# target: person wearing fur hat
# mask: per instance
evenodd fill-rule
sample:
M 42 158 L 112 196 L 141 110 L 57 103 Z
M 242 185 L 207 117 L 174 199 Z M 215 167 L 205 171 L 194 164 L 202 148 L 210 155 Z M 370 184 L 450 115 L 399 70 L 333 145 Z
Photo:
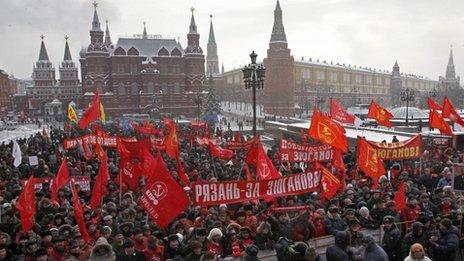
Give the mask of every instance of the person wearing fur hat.
M 146 256 L 147 260 L 163 260 L 164 246 L 161 240 L 160 240 L 154 236 L 150 235 L 149 237 L 148 235 L 148 246 L 144 252 L 145 256 Z
M 240 229 L 239 238 L 240 243 L 243 249 L 245 249 L 250 246 L 253 245 L 254 241 L 253 235 L 251 234 L 251 230 L 247 227 L 246 226 L 242 226 Z
M 144 236 L 143 233 L 142 229 L 138 228 L 135 228 L 133 233 L 132 240 L 134 243 L 134 245 L 135 249 L 142 252 L 145 251 L 148 246 L 148 241 L 147 237 Z
M 411 231 L 404 236 L 402 246 L 402 257 L 407 257 L 410 253 L 410 246 L 417 243 L 421 245 L 421 246 L 425 246 L 428 242 L 428 238 L 426 238 L 426 234 L 424 230 L 424 225 L 420 222 L 417 221 L 412 224 L 412 228 Z
M 183 250 L 179 237 L 177 234 L 172 234 L 167 237 L 166 244 L 164 249 L 164 253 L 163 255 L 164 259 L 173 259 L 177 257 L 182 256 Z
M 425 255 L 425 251 L 422 245 L 418 243 L 417 243 L 410 245 L 410 250 L 409 255 L 403 260 L 406 261 L 431 261 L 431 259 Z
M 219 256 L 220 255 L 222 255 L 223 249 L 223 247 L 221 241 L 223 235 L 222 231 L 218 228 L 213 228 L 209 233 L 207 238 L 208 240 L 207 247 L 207 251 L 214 253 Z
M 122 250 L 116 255 L 116 261 L 145 261 L 146 257 L 142 252 L 135 250 L 132 240 L 128 239 L 124 244 L 124 246 Z
M 36 261 L 50 261 L 53 260 L 49 257 L 47 252 L 46 249 L 42 248 L 40 248 L 36 250 L 33 255 L 33 260 Z M 0 260 L 2 260 L 1 258 Z
M 53 240 L 54 247 L 50 248 L 47 249 L 47 251 L 50 257 L 51 257 L 55 260 L 62 260 L 63 257 L 66 253 L 66 240 L 63 235 L 58 234 Z
M 440 221 L 439 226 L 438 235 L 433 236 L 429 239 L 433 253 L 433 260 L 440 261 L 445 261 L 454 260 L 459 251 L 459 229 L 452 225 L 452 220 L 445 218 Z
M 188 246 L 190 253 L 185 256 L 184 261 L 200 261 L 203 253 L 202 249 L 202 245 L 199 241 L 195 240 L 191 240 L 193 241 L 190 241 Z
M 383 222 L 384 234 L 381 243 L 383 248 L 387 254 L 390 261 L 401 260 L 401 232 L 397 227 L 395 223 L 394 217 L 388 215 L 384 217 Z
M 115 253 L 119 253 L 123 248 L 125 241 L 126 241 L 124 236 L 121 230 L 117 230 L 113 233 L 114 235 L 113 242 L 111 243 L 112 247 L 115 252 Z
M 231 223 L 226 229 L 226 233 L 222 238 L 223 252 L 221 256 L 223 257 L 230 256 L 239 257 L 241 254 L 242 250 L 241 245 L 238 239 L 237 235 L 240 229 L 240 225 L 239 225 L 235 223 Z
M 90 261 L 112 261 L 116 260 L 116 257 L 112 247 L 104 237 L 100 237 L 95 243 L 95 244 L 90 254 Z
M 274 244 L 273 235 L 273 234 L 271 230 L 271 225 L 267 222 L 261 222 L 259 226 L 258 227 L 256 236 L 254 241 L 254 245 L 259 246 L 257 247 L 261 250 L 272 249 Z

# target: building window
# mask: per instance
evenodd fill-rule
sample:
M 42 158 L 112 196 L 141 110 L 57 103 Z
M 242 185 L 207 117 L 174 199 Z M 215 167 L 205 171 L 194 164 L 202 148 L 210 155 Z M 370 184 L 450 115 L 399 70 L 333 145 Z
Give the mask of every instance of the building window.
M 336 72 L 330 72 L 330 76 L 331 82 L 337 82 L 338 80 L 338 73 Z
M 348 73 L 344 73 L 343 75 L 343 79 L 344 83 L 350 83 L 350 74 Z
M 138 86 L 136 83 L 133 83 L 131 86 L 131 94 L 133 95 L 137 95 L 139 93 Z
M 117 73 L 124 73 L 124 64 L 116 64 L 117 68 L 115 69 L 117 69 Z
M 323 71 L 318 70 L 317 73 L 317 80 L 320 81 L 324 81 L 325 79 L 325 72 Z
M 382 78 L 380 77 L 376 77 L 376 81 L 377 85 L 382 85 Z
M 138 72 L 137 65 L 136 64 L 132 64 L 130 65 L 131 73 L 132 74 L 137 74 Z
M 362 82 L 362 75 L 357 74 L 355 78 L 355 82 L 358 84 L 361 84 Z
M 125 87 L 123 83 L 120 83 L 118 87 L 118 91 L 119 95 L 125 95 Z
M 370 76 L 366 76 L 366 84 L 372 84 L 372 77 Z
M 388 86 L 390 85 L 390 78 L 385 78 L 385 85 Z
M 162 83 L 162 92 L 163 94 L 167 94 L 168 92 L 168 87 L 167 83 Z
M 312 78 L 310 76 L 310 69 L 302 69 L 302 78 L 304 79 L 308 79 Z
M 179 83 L 175 83 L 174 86 L 174 93 L 178 94 L 179 92 L 180 94 L 180 87 Z
M 149 82 L 147 85 L 147 93 L 152 94 L 154 93 L 155 87 L 153 82 Z

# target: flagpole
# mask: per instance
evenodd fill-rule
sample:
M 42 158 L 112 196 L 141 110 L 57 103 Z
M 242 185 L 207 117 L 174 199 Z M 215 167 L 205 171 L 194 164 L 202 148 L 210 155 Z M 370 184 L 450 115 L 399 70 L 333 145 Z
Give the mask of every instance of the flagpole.
M 119 205 L 121 205 L 122 199 L 122 174 L 120 170 L 119 177 Z

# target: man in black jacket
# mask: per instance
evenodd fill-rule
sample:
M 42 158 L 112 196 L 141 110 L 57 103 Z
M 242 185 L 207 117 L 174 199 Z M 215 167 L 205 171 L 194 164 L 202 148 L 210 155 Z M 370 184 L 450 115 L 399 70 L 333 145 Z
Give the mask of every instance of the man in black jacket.
M 335 235 L 335 245 L 333 246 L 328 247 L 326 251 L 326 260 L 329 261 L 348 261 L 349 257 L 346 251 L 346 247 L 350 244 L 349 240 L 349 236 L 347 232 L 343 231 L 338 231 Z
M 142 252 L 135 250 L 134 244 L 133 244 L 132 240 L 128 239 L 124 244 L 124 246 L 122 250 L 118 253 L 116 257 L 116 261 L 145 261 L 146 259 L 145 255 Z

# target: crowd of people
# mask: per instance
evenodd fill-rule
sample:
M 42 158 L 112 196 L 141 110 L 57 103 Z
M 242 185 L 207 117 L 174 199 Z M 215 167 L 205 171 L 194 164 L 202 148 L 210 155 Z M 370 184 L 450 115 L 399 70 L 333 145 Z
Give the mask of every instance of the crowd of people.
M 89 176 L 92 186 L 100 164 L 97 155 L 88 160 L 77 150 L 63 150 L 63 138 L 80 136 L 91 130 L 81 131 L 74 128 L 70 130 L 52 129 L 46 136 L 42 133 L 17 141 L 24 156 L 35 155 L 40 159 L 37 166 L 29 166 L 26 156 L 18 168 L 13 167 L 12 142 L 0 144 L 1 206 L 0 243 L 0 260 L 164 260 L 217 260 L 227 257 L 235 257 L 244 260 L 258 260 L 258 253 L 275 253 L 277 260 L 366 260 L 442 260 L 451 261 L 461 257 L 461 222 L 464 211 L 464 197 L 451 188 L 453 164 L 463 162 L 464 154 L 452 148 L 427 147 L 418 161 L 385 162 L 391 174 L 383 176 L 377 181 L 373 181 L 356 168 L 356 151 L 350 151 L 343 156 L 348 172 L 344 175 L 327 163 L 322 163 L 340 178 L 345 175 L 345 186 L 330 200 L 325 199 L 317 192 L 272 199 L 207 207 L 191 205 L 165 229 L 158 227 L 138 203 L 142 189 L 130 190 L 126 185 L 118 185 L 115 179 L 119 172 L 119 156 L 114 148 L 106 148 L 111 179 L 101 206 L 95 210 L 85 207 L 84 217 L 91 240 L 87 243 L 80 233 L 74 217 L 71 191 L 68 186 L 59 190 L 59 205 L 51 202 L 49 184 L 44 182 L 36 192 L 36 214 L 33 229 L 27 232 L 21 230 L 20 215 L 14 206 L 27 178 L 32 175 L 37 178 L 54 177 L 62 160 L 66 157 L 71 176 Z M 213 160 L 207 147 L 192 144 L 187 137 L 194 132 L 188 126 L 179 128 L 180 157 L 190 181 L 216 181 L 245 179 L 244 161 L 247 150 L 236 150 L 231 161 Z M 283 176 L 304 171 L 298 163 L 279 162 L 277 146 L 271 146 L 267 153 Z M 407 207 L 398 213 L 393 199 L 401 181 L 406 185 Z M 316 238 L 334 235 L 335 243 L 324 253 L 317 253 L 313 243 Z M 132 130 L 121 130 L 112 125 L 101 127 L 110 135 L 141 137 Z M 162 154 L 173 177 L 180 182 L 175 161 Z M 78 187 L 78 195 L 86 207 L 89 203 L 90 192 Z M 219 141 L 236 138 L 230 130 L 217 132 Z M 381 238 L 375 238 L 366 232 L 382 228 Z M 287 207 L 290 211 L 271 211 L 276 207 Z M 307 163 L 306 169 L 316 168 L 314 163 Z M 187 185 L 183 190 L 192 195 Z

